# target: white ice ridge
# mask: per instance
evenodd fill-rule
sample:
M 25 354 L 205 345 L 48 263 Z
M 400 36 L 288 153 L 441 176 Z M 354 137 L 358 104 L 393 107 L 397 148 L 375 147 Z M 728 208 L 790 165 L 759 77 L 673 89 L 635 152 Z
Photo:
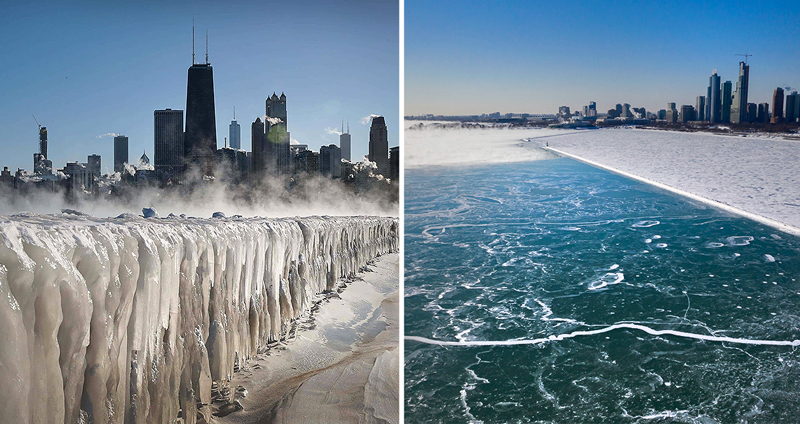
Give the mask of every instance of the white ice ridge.
M 759 340 L 689 333 L 675 330 L 658 330 L 642 325 L 630 323 L 619 323 L 607 327 L 591 330 L 582 330 L 564 334 L 554 335 L 544 338 L 501 341 L 444 341 L 415 336 L 404 336 L 405 340 L 409 340 L 431 345 L 446 346 L 503 346 L 526 345 L 536 345 L 583 336 L 591 336 L 605 333 L 620 329 L 626 329 L 639 330 L 655 336 L 662 336 L 667 335 L 716 342 L 726 342 L 735 344 L 781 346 L 788 346 L 795 347 L 800 346 L 800 340 L 788 341 Z
M 0 218 L 0 388 L 0 416 L 3 421 L 19 423 L 152 423 L 175 422 L 181 409 L 183 423 L 194 423 L 198 409 L 210 403 L 211 382 L 229 379 L 235 366 L 267 344 L 285 337 L 294 320 L 312 304 L 312 295 L 333 288 L 339 278 L 350 276 L 375 257 L 398 249 L 398 222 L 396 218 L 367 217 L 323 217 L 272 219 L 147 219 L 130 216 L 113 219 L 82 217 L 20 215 Z

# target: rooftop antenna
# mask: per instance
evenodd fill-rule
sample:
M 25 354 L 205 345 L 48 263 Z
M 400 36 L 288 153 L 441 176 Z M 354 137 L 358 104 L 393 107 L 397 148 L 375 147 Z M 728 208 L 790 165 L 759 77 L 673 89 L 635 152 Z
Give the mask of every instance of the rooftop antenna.
M 206 64 L 209 64 L 208 55 L 208 32 L 206 29 L 206 51 L 205 58 Z
M 228 147 L 227 142 L 227 137 L 224 137 L 224 143 L 226 149 Z
M 235 122 L 235 104 L 233 107 L 233 119 Z
M 747 64 L 747 60 L 749 56 L 754 56 L 751 54 L 735 54 L 738 56 L 745 56 L 745 64 Z
M 195 62 L 195 25 L 194 18 L 193 16 L 192 36 L 192 63 L 194 66 Z
M 347 132 L 349 135 L 349 118 L 347 121 Z
M 344 120 L 342 120 L 342 133 L 344 133 Z

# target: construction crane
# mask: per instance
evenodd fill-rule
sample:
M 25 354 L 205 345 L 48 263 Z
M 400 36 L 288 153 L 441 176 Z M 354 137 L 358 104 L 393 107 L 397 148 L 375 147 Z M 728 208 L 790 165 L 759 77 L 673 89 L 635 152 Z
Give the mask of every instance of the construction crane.
M 747 65 L 747 61 L 748 57 L 753 56 L 752 54 L 736 54 L 734 55 L 740 56 L 744 56 L 745 58 L 745 62 Z
M 41 125 L 36 118 L 35 115 L 32 114 L 32 115 L 40 130 L 41 130 L 42 126 Z

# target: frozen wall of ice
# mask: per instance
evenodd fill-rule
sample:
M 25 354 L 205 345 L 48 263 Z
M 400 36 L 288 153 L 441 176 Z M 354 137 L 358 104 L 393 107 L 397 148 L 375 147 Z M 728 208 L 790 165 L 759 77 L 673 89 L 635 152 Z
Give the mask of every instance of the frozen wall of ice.
M 151 423 L 174 422 L 180 411 L 185 423 L 195 423 L 197 408 L 210 403 L 212 381 L 224 381 L 232 374 L 235 362 L 245 360 L 268 343 L 284 338 L 292 323 L 309 305 L 312 295 L 333 288 L 339 278 L 353 274 L 370 259 L 398 249 L 398 221 L 394 218 L 364 217 L 319 217 L 280 219 L 148 219 L 129 217 L 116 219 L 31 215 L 0 218 L 0 383 L 5 393 L 0 398 L 0 417 L 19 423 Z

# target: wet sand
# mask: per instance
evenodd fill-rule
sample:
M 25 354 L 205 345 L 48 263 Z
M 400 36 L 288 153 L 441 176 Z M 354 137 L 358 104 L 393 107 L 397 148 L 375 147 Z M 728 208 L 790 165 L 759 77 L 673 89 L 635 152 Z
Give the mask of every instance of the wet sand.
M 286 343 L 281 343 L 252 359 L 236 374 L 230 384 L 231 391 L 242 385 L 247 391 L 247 395 L 239 400 L 243 409 L 212 418 L 217 423 L 397 423 L 399 419 L 399 255 L 394 253 L 375 259 L 366 272 L 362 272 L 338 294 L 323 300 L 311 317 L 305 316 L 298 320 L 299 330 Z

